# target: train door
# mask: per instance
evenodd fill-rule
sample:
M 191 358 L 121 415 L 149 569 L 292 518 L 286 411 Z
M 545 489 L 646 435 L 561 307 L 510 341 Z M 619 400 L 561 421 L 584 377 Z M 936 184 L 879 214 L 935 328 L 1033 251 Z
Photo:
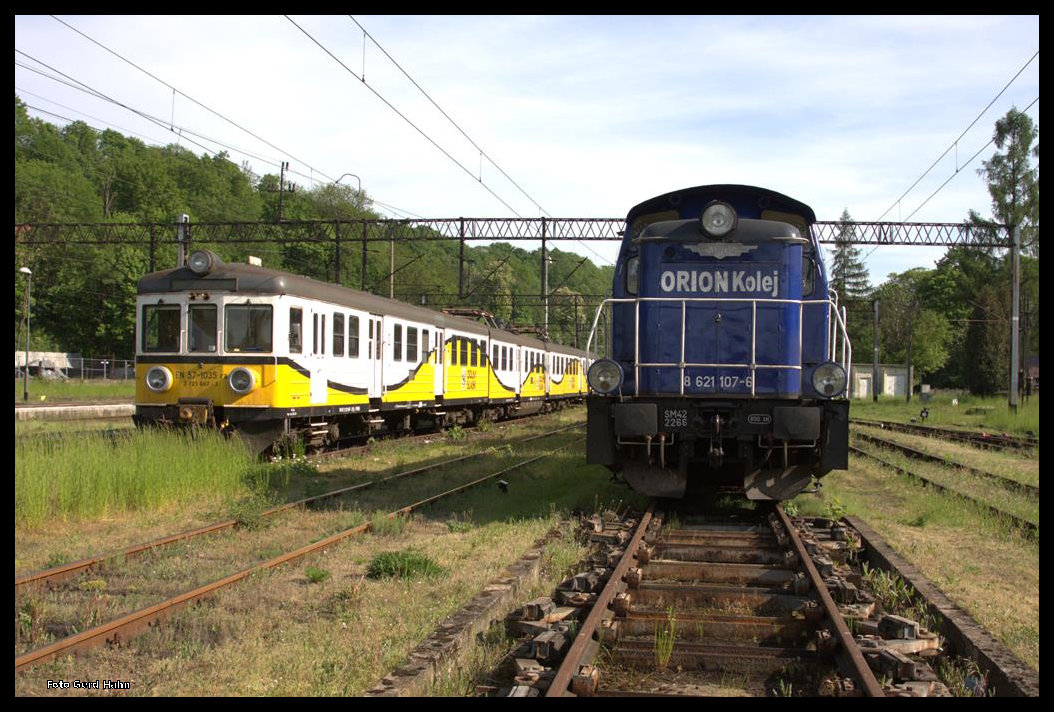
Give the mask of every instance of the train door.
M 368 345 L 367 349 L 371 364 L 371 375 L 369 381 L 369 398 L 380 398 L 383 394 L 383 344 L 382 317 L 370 314 L 368 321 Z
M 312 338 L 310 362 L 311 382 L 311 401 L 313 405 L 326 403 L 327 397 L 327 388 L 328 372 L 326 360 L 327 314 L 321 311 L 311 310 Z
M 434 393 L 437 398 L 444 394 L 444 331 L 437 329 L 431 334 L 432 344 L 428 346 L 434 351 Z

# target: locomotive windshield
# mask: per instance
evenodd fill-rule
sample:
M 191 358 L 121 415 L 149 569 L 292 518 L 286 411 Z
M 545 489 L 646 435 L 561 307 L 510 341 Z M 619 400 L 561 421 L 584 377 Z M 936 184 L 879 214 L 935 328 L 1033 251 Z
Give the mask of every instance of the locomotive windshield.
M 268 305 L 247 305 L 226 305 L 225 310 L 225 349 L 229 352 L 249 351 L 268 352 L 272 351 L 272 307 Z
M 179 305 L 144 305 L 143 309 L 142 344 L 142 349 L 144 353 L 165 352 L 178 352 L 180 348 L 180 321 L 181 317 Z
M 190 305 L 189 310 L 189 320 L 190 324 L 188 350 L 192 352 L 215 352 L 217 347 L 217 306 L 211 305 Z

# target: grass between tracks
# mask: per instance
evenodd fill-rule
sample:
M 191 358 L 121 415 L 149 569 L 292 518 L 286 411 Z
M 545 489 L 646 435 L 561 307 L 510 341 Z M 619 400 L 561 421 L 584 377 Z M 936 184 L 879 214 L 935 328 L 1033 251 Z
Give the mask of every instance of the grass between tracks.
M 131 691 L 89 694 L 147 695 L 358 695 L 404 660 L 420 641 L 573 508 L 625 507 L 632 494 L 609 483 L 606 470 L 583 465 L 584 443 L 578 442 L 552 457 L 505 475 L 507 494 L 491 482 L 422 510 L 406 523 L 380 525 L 377 532 L 351 540 L 292 564 L 258 575 L 117 648 L 98 650 L 49 663 L 15 677 L 16 695 L 85 694 L 81 691 L 47 691 L 47 679 L 112 679 L 132 682 Z M 367 519 L 383 524 L 380 513 L 446 484 L 471 480 L 492 469 L 580 438 L 583 431 L 522 446 L 513 444 L 519 436 L 582 419 L 580 410 L 531 421 L 513 431 L 496 426 L 487 439 L 467 443 L 489 451 L 480 464 L 465 463 L 411 482 L 398 481 L 368 489 L 343 502 L 344 511 L 290 513 L 281 522 L 249 532 L 256 561 L 293 547 L 292 522 L 316 539 L 341 526 Z M 299 489 L 323 489 L 425 459 L 450 458 L 445 448 L 465 451 L 465 442 L 456 447 L 440 436 L 433 448 L 416 443 L 378 443 L 370 451 L 341 463 L 326 463 L 318 472 L 299 479 Z M 169 578 L 181 582 L 222 554 L 226 536 L 151 562 Z M 568 537 L 547 544 L 543 577 L 527 597 L 550 591 L 582 556 L 583 550 Z M 111 573 L 96 573 L 74 584 L 84 600 L 102 601 L 109 592 L 129 586 L 123 575 L 141 565 L 131 560 Z M 430 560 L 437 565 L 424 577 L 369 578 L 370 563 L 386 552 L 406 561 Z M 118 528 L 123 538 L 138 519 L 129 515 L 121 527 L 86 522 L 82 539 L 108 542 Z M 446 682 L 448 695 L 468 692 L 476 679 L 468 666 L 463 678 Z M 32 617 L 55 603 L 44 599 L 17 613 Z M 48 547 L 38 540 L 39 553 Z
M 981 397 L 953 392 L 940 391 L 935 393 L 929 401 L 923 401 L 916 395 L 909 404 L 903 398 L 881 397 L 877 403 L 867 399 L 855 399 L 851 402 L 850 417 L 909 423 L 911 418 L 918 418 L 924 408 L 929 412 L 924 425 L 943 427 L 955 427 L 1016 435 L 1023 435 L 1029 432 L 1039 436 L 1039 394 L 1031 396 L 1028 401 L 1020 400 L 1016 413 L 1011 414 L 1006 397 Z
M 1039 541 L 1027 538 L 1003 520 L 948 494 L 935 493 L 873 461 L 850 455 L 850 470 L 834 472 L 824 478 L 821 495 L 800 495 L 793 502 L 799 514 L 830 516 L 855 515 L 866 521 L 901 555 L 916 565 L 934 583 L 1027 664 L 1039 671 Z M 913 471 L 919 467 L 918 462 L 904 464 Z

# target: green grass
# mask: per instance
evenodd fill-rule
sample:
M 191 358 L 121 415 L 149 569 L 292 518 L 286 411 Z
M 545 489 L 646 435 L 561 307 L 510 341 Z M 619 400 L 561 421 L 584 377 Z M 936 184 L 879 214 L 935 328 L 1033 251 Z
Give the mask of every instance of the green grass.
M 81 380 L 72 378 L 66 381 L 58 381 L 35 379 L 29 380 L 29 403 L 38 404 L 42 402 L 55 401 L 65 402 L 78 401 L 113 400 L 133 402 L 135 394 L 135 379 L 108 380 L 99 379 Z M 15 403 L 23 402 L 24 386 L 22 379 L 15 379 Z
M 925 425 L 959 427 L 1020 434 L 1030 431 L 1039 436 L 1039 395 L 1033 395 L 1028 402 L 1020 401 L 1016 414 L 1011 414 L 1006 396 L 985 398 L 942 391 L 934 394 L 930 401 L 923 401 L 916 395 L 909 404 L 902 398 L 881 397 L 877 403 L 869 399 L 855 399 L 851 401 L 850 416 L 856 418 L 910 422 L 910 418 L 918 418 L 923 408 L 929 410 Z M 992 408 L 985 414 L 966 415 L 966 410 L 979 407 Z M 959 405 L 952 405 L 953 399 L 957 399 Z
M 146 430 L 120 434 L 110 439 L 95 436 L 71 437 L 60 440 L 24 439 L 15 441 L 15 526 L 34 526 L 56 519 L 83 519 L 136 510 L 159 509 L 173 505 L 185 505 L 203 499 L 223 499 L 244 496 L 254 489 L 265 489 L 272 474 L 269 468 L 258 465 L 244 447 L 213 432 L 169 432 Z
M 368 568 L 367 576 L 372 579 L 391 578 L 413 579 L 420 578 L 430 578 L 444 574 L 445 570 L 431 558 L 419 552 L 410 550 L 397 552 L 384 552 L 373 557 Z

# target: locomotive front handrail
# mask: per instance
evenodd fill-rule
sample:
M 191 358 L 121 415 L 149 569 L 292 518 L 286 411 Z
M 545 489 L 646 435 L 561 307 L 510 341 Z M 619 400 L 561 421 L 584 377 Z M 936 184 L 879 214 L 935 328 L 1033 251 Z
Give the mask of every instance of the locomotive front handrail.
M 841 335 L 841 357 L 840 364 L 848 377 L 851 360 L 851 347 L 846 328 L 845 316 L 838 308 L 836 295 L 831 295 L 826 299 L 738 298 L 730 297 L 654 297 L 606 298 L 598 305 L 585 350 L 592 360 L 599 356 L 599 351 L 593 351 L 593 343 L 604 308 L 620 304 L 634 304 L 634 386 L 639 389 L 641 368 L 679 368 L 679 395 L 684 396 L 684 377 L 686 368 L 745 368 L 750 370 L 750 397 L 756 396 L 756 372 L 760 369 L 784 370 L 801 372 L 801 364 L 758 364 L 756 355 L 757 335 L 757 307 L 759 303 L 770 304 L 798 305 L 798 350 L 800 358 L 803 336 L 803 323 L 802 312 L 805 307 L 826 306 L 831 327 L 829 353 L 830 360 L 835 361 L 837 336 L 836 329 Z M 734 303 L 751 305 L 751 359 L 749 363 L 699 363 L 685 362 L 687 312 L 688 302 L 695 303 Z M 650 302 L 674 304 L 679 303 L 681 307 L 680 358 L 679 362 L 640 362 L 640 306 L 642 302 Z

